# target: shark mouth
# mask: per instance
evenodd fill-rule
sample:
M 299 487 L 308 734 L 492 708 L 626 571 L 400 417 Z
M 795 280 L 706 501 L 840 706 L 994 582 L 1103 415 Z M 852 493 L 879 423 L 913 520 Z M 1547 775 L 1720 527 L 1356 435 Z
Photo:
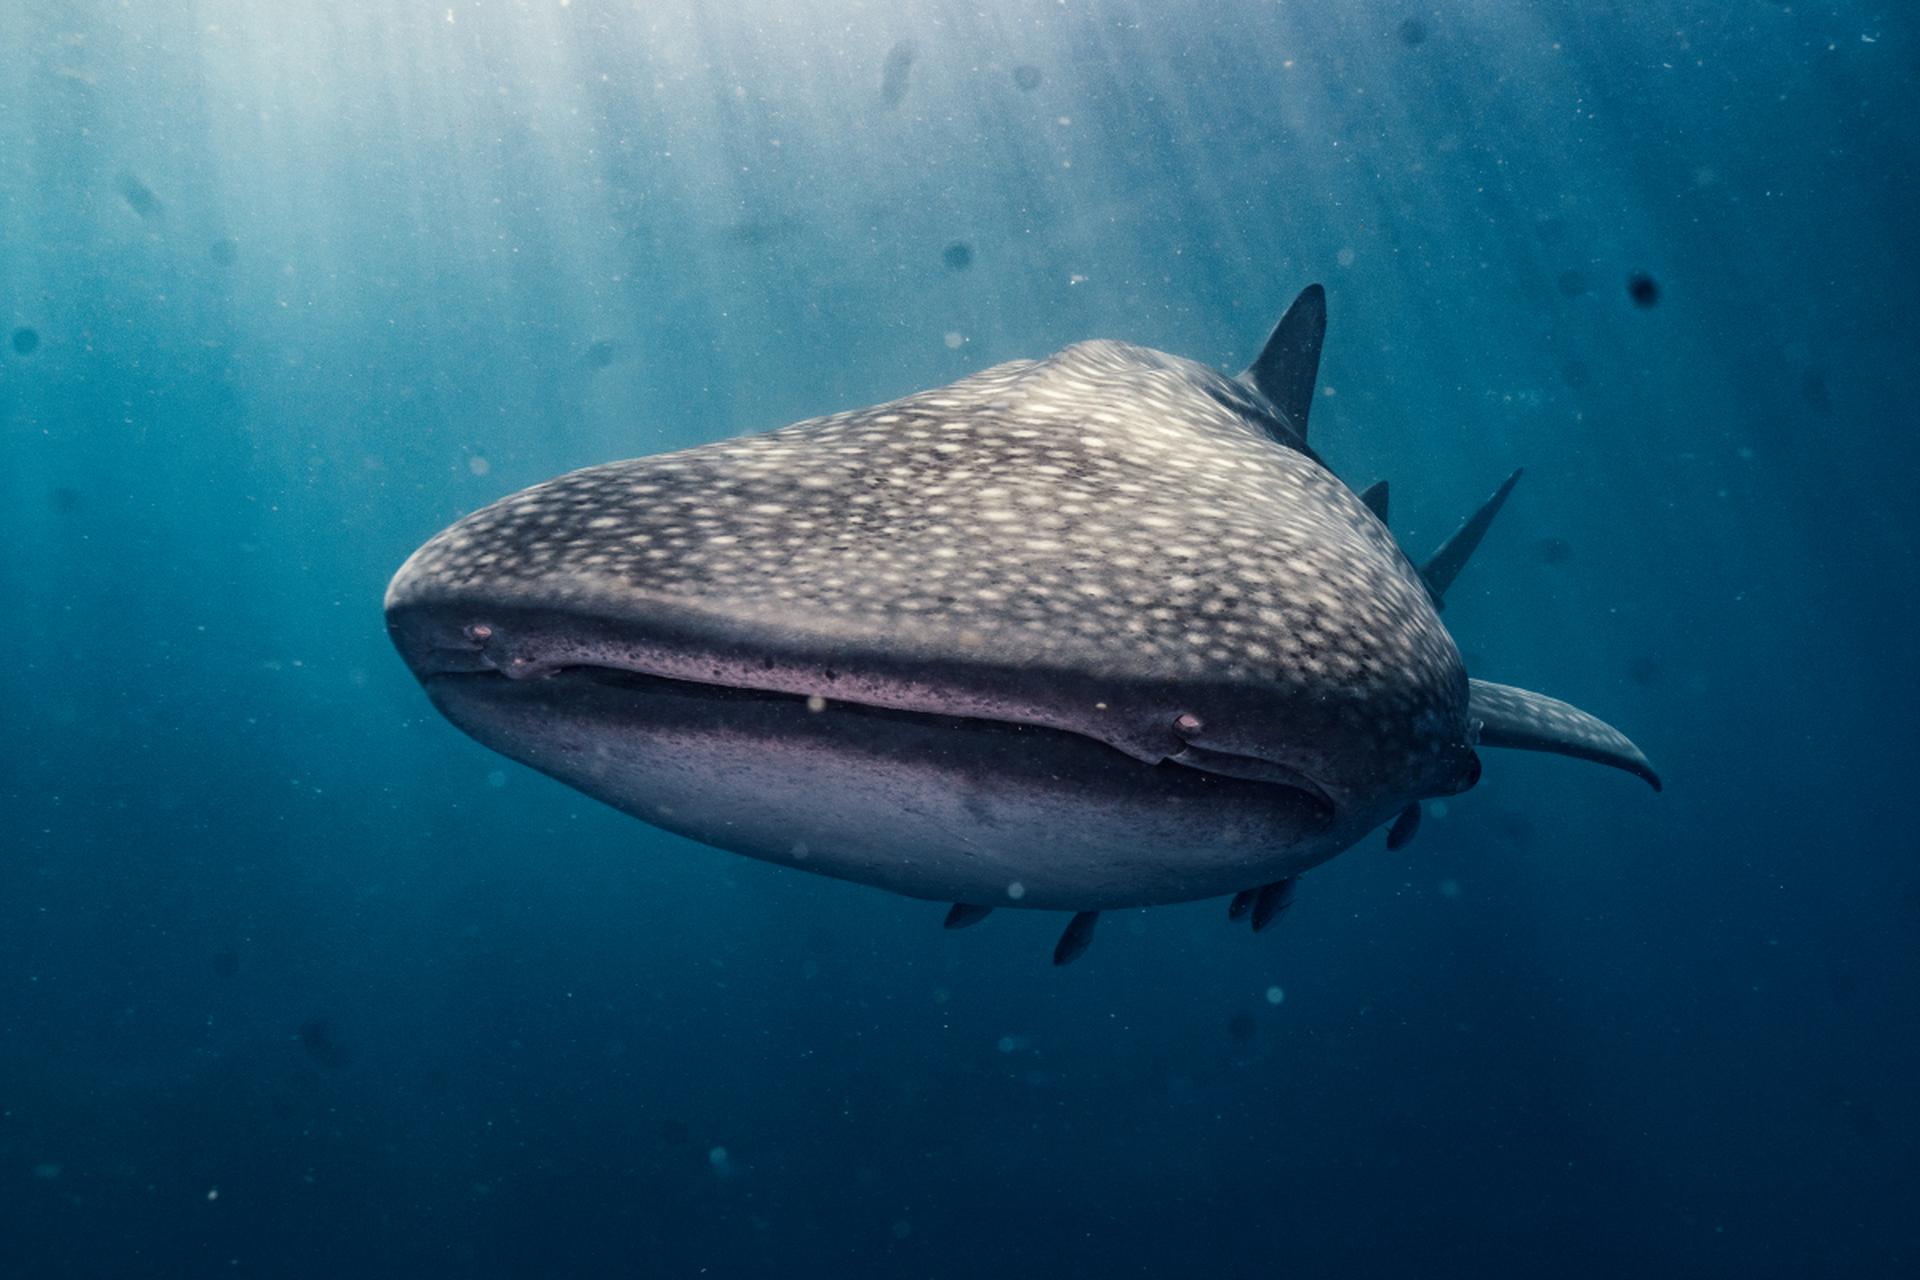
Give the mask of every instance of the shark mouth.
M 1006 744 L 1019 741 L 1024 755 L 1113 756 L 1107 770 L 1173 776 L 1192 772 L 1255 786 L 1284 788 L 1302 798 L 1318 816 L 1309 824 L 1317 828 L 1330 826 L 1338 815 L 1338 802 L 1310 776 L 1278 763 L 1185 745 L 1156 762 L 1142 760 L 1088 735 L 1046 724 L 880 705 L 820 694 L 684 679 L 621 667 L 575 664 L 529 673 L 470 668 L 419 673 L 430 696 L 444 711 L 478 687 L 489 702 L 502 703 L 513 698 L 554 708 L 592 689 L 600 706 L 642 708 L 706 706 L 717 721 L 799 725 L 801 711 L 823 724 L 832 723 L 836 736 L 879 743 L 906 735 L 925 741 L 948 737 L 951 746 L 936 751 L 959 763 L 981 753 L 1004 754 Z M 650 712 L 631 716 L 631 732 L 645 732 Z
M 832 706 L 853 733 L 860 722 L 912 724 L 961 732 L 1008 732 L 1079 739 L 1149 767 L 1160 764 L 1299 791 L 1332 816 L 1344 808 L 1336 792 L 1302 770 L 1281 762 L 1215 749 L 1191 740 L 1202 722 L 1170 705 L 1129 715 L 1111 686 L 1078 688 L 1072 677 L 1058 672 L 1025 672 L 944 682 L 864 653 L 823 661 L 673 634 L 669 627 L 649 636 L 619 622 L 560 611 L 407 606 L 395 611 L 389 623 L 396 644 L 422 683 L 459 679 L 493 679 L 535 687 L 558 677 L 655 697 L 705 700 L 719 704 L 796 704 L 816 712 Z M 486 616 L 490 622 L 462 622 L 471 616 Z
M 1274 881 L 1330 857 L 1348 842 L 1338 808 L 1316 791 L 1273 780 L 1233 776 L 1170 760 L 1147 763 L 1084 735 L 1049 727 L 832 700 L 825 697 L 697 682 L 605 667 L 572 666 L 533 679 L 513 679 L 495 671 L 446 671 L 421 677 L 428 696 L 446 717 L 479 742 L 642 820 L 709 845 L 926 899 L 1081 911 L 1187 900 L 1237 891 L 1250 872 Z

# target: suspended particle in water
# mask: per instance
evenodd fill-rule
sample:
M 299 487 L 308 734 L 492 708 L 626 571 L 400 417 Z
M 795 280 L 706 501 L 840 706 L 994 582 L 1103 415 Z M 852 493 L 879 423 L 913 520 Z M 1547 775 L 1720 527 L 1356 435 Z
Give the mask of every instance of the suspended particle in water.
M 1494 816 L 1492 825 L 1517 846 L 1525 848 L 1533 845 L 1538 831 L 1532 821 L 1522 814 L 1511 812 L 1503 812 Z
M 898 109 L 907 93 L 910 68 L 917 55 L 917 46 L 911 41 L 898 42 L 889 52 L 884 65 L 881 94 L 884 104 L 890 109 Z
M 1660 299 L 1661 291 L 1657 282 L 1650 274 L 1643 271 L 1637 271 L 1630 274 L 1627 281 L 1627 288 L 1629 295 L 1636 305 L 1644 309 L 1649 309 L 1657 305 Z
M 1830 399 L 1824 371 L 1818 367 L 1809 367 L 1802 372 L 1801 387 L 1803 398 L 1809 408 L 1817 412 L 1824 412 L 1829 408 Z
M 971 266 L 974 256 L 974 251 L 968 243 L 963 241 L 956 241 L 949 244 L 942 253 L 942 261 L 950 270 L 965 270 Z
M 1030 64 L 1022 64 L 1015 67 L 1012 74 L 1015 86 L 1024 92 L 1031 92 L 1043 84 L 1044 76 L 1039 68 Z
M 330 1026 L 325 1019 L 314 1019 L 303 1024 L 298 1031 L 298 1039 L 310 1058 L 318 1064 L 329 1069 L 340 1069 L 352 1064 L 352 1054 L 347 1047 L 336 1042 L 333 1038 Z
M 156 195 L 137 177 L 130 172 L 122 171 L 114 180 L 115 189 L 132 209 L 142 218 L 150 221 L 161 216 L 163 212 L 163 205 Z
M 40 343 L 40 336 L 35 328 L 23 326 L 15 329 L 11 336 L 11 344 L 16 353 L 24 356 L 32 354 Z

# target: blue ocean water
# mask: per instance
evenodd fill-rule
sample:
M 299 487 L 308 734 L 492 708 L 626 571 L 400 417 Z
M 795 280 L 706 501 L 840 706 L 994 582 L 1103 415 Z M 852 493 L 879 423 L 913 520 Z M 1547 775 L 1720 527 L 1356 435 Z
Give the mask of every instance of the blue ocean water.
M 7 623 L 0 770 L 0 1274 L 317 1276 L 1912 1275 L 1920 1268 L 1920 870 L 1911 812 L 1917 759 L 1915 174 L 1920 168 L 1914 15 L 1869 3 L 1224 3 L 664 0 L 0 3 L 0 594 Z M 1116 337 L 1237 370 L 1301 286 L 1321 281 L 1331 310 L 1313 443 L 1350 484 L 1392 478 L 1395 532 L 1421 555 L 1516 465 L 1528 474 L 1447 603 L 1473 674 L 1562 696 L 1631 733 L 1668 788 L 1561 758 L 1503 751 L 1398 854 L 1375 838 L 1310 874 L 1283 925 L 1255 938 L 1212 902 L 1109 915 L 1086 958 L 1054 970 L 1055 914 L 1014 912 L 947 934 L 940 907 L 741 859 L 655 831 L 479 747 L 435 714 L 383 634 L 381 590 L 409 551 L 460 514 L 556 473 L 878 402 L 1088 337 Z

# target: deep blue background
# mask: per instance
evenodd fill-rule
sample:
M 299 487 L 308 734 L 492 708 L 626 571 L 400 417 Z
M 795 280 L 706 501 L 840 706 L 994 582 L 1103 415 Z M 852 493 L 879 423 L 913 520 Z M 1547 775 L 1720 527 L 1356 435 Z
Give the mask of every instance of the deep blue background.
M 1916 241 L 1920 132 L 1912 13 L 1870 4 L 1145 2 L 282 0 L 0 1 L 0 925 L 0 1271 L 16 1276 L 1191 1275 L 1913 1275 L 1920 1266 L 1920 871 L 1915 833 Z M 1212 903 L 1111 915 L 1084 961 L 1048 966 L 1058 915 L 1012 912 L 948 935 L 938 907 L 745 861 L 658 833 L 483 750 L 436 717 L 383 636 L 380 591 L 409 550 L 460 513 L 558 472 L 876 402 L 1087 337 L 1116 337 L 1238 369 L 1300 286 L 1321 279 L 1332 311 L 1313 440 L 1352 484 L 1392 477 L 1395 530 L 1422 555 L 1514 465 L 1529 472 L 1446 613 L 1475 674 L 1564 696 L 1629 731 L 1664 772 L 1669 790 L 1561 758 L 1488 751 L 1486 777 L 1398 855 L 1373 840 L 1312 874 L 1282 928 L 1256 939 Z M 1657 306 L 1629 298 L 1632 271 L 1658 281 Z

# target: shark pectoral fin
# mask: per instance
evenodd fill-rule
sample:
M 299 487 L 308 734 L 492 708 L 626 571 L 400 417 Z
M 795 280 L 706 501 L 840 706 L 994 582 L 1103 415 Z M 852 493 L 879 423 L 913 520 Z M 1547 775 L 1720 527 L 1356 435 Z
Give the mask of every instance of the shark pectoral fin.
M 1385 480 L 1380 480 L 1369 486 L 1357 495 L 1362 503 L 1384 524 L 1388 523 L 1389 495 L 1389 483 Z
M 1416 800 L 1405 808 L 1397 817 L 1389 829 L 1385 845 L 1389 851 L 1397 851 L 1406 847 L 1418 832 L 1422 816 L 1422 804 Z
M 1252 911 L 1252 928 L 1254 932 L 1263 932 L 1275 922 L 1292 904 L 1300 876 L 1295 875 L 1266 885 L 1257 891 Z
M 1478 745 L 1558 753 L 1623 769 L 1644 778 L 1658 792 L 1663 784 L 1643 753 L 1624 735 L 1602 721 L 1570 705 L 1541 694 L 1475 679 L 1470 681 L 1469 717 L 1480 722 Z
M 1282 415 L 1291 429 L 1305 441 L 1327 319 L 1324 287 L 1312 284 L 1301 292 L 1272 332 L 1258 357 L 1236 380 L 1260 392 Z
M 1436 610 L 1443 608 L 1442 597 L 1479 544 L 1523 472 L 1517 468 L 1487 501 L 1448 538 L 1441 545 L 1417 571 L 1426 585 Z
M 1062 966 L 1072 962 L 1084 953 L 1091 943 L 1100 912 L 1095 910 L 1078 912 L 1070 920 L 1056 946 L 1053 957 L 1054 966 Z
M 951 930 L 965 928 L 982 920 L 993 911 L 995 907 L 964 903 L 954 903 L 944 921 L 944 928 Z

